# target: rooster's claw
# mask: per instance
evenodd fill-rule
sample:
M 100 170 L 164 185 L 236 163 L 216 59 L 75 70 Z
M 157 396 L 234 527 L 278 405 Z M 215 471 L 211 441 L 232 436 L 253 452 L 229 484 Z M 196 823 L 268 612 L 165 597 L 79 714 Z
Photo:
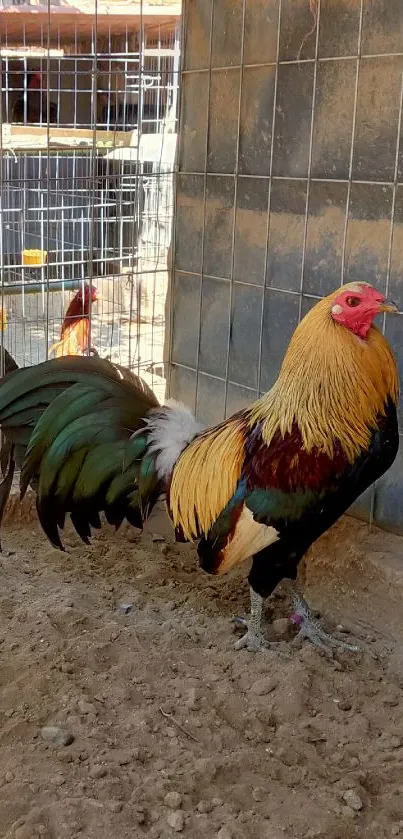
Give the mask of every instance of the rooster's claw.
M 268 643 L 265 639 L 262 633 L 255 633 L 248 630 L 246 634 L 241 637 L 235 644 L 235 650 L 247 649 L 250 652 L 259 652 L 268 649 Z

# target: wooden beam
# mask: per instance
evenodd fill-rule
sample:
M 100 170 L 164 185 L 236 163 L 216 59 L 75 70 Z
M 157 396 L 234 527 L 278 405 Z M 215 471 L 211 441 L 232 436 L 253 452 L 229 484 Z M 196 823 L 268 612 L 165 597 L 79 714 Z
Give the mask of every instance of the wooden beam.
M 2 152 L 13 151 L 46 150 L 48 146 L 48 126 L 26 126 L 4 123 L 2 127 Z M 94 132 L 90 129 L 81 128 L 60 128 L 49 126 L 49 145 L 55 149 L 79 149 L 84 151 L 93 147 Z M 109 149 L 129 146 L 133 136 L 133 131 L 118 131 L 96 130 L 95 135 L 97 148 Z M 80 141 L 84 141 L 85 145 L 80 146 Z

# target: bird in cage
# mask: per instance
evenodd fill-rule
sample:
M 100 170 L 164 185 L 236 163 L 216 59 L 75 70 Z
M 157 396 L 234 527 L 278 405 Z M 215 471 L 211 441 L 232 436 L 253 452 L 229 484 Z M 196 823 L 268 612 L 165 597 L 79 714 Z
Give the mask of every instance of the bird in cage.
M 16 99 L 12 108 L 11 118 L 11 122 L 16 123 L 25 123 L 29 124 L 36 123 L 57 123 L 58 111 L 57 105 L 53 102 L 48 100 L 48 93 L 46 88 L 47 82 L 46 75 L 38 70 L 29 71 L 26 77 L 25 92 Z
M 53 354 L 58 358 L 68 355 L 81 355 L 89 351 L 96 355 L 96 351 L 89 347 L 90 325 L 90 312 L 92 304 L 101 299 L 97 288 L 88 284 L 84 284 L 84 291 L 81 287 L 70 302 L 64 317 L 61 328 L 60 340 L 51 345 L 49 350 L 49 354 Z
M 261 627 L 263 602 L 283 579 L 292 581 L 294 589 L 298 566 L 311 544 L 334 524 L 350 505 L 393 464 L 398 450 L 397 406 L 399 387 L 396 361 L 385 337 L 372 322 L 378 314 L 396 311 L 396 307 L 367 282 L 349 283 L 318 302 L 297 326 L 285 355 L 276 383 L 264 396 L 215 427 L 204 430 L 184 405 L 169 401 L 162 407 L 147 385 L 100 358 L 67 358 L 54 360 L 14 373 L 0 386 L 0 424 L 5 435 L 20 448 L 22 497 L 30 484 L 37 492 L 37 511 L 41 525 L 53 545 L 62 548 L 60 533 L 68 513 L 79 536 L 88 544 L 93 528 L 101 527 L 100 513 L 117 528 L 125 519 L 139 529 L 162 494 L 179 541 L 198 541 L 199 566 L 208 574 L 221 575 L 252 557 L 249 577 L 251 613 L 245 633 L 236 647 L 259 651 L 266 643 Z M 317 646 L 354 649 L 322 630 L 297 588 L 291 621 Z

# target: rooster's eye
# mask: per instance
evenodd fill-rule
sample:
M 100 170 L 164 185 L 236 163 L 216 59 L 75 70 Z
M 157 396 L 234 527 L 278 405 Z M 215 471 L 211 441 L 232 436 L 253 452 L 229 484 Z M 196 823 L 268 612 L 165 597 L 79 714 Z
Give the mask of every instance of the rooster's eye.
M 355 307 L 359 305 L 361 301 L 360 300 L 359 298 L 350 296 L 346 300 L 346 304 L 350 307 Z

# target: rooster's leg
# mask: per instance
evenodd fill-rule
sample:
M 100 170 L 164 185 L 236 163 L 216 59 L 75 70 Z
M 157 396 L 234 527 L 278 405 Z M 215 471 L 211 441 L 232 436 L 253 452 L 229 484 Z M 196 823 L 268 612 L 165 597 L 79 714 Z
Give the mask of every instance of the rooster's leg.
M 293 591 L 293 602 L 294 612 L 289 619 L 300 629 L 296 638 L 305 638 L 310 641 L 313 645 L 323 650 L 334 650 L 354 652 L 358 652 L 360 648 L 358 646 L 349 644 L 338 639 L 326 632 L 314 617 L 308 605 L 300 593 Z
M 238 650 L 245 648 L 249 651 L 257 652 L 268 647 L 261 630 L 262 612 L 264 599 L 251 588 L 250 589 L 251 612 L 249 620 L 247 624 L 248 629 L 245 635 L 235 643 L 235 649 Z

